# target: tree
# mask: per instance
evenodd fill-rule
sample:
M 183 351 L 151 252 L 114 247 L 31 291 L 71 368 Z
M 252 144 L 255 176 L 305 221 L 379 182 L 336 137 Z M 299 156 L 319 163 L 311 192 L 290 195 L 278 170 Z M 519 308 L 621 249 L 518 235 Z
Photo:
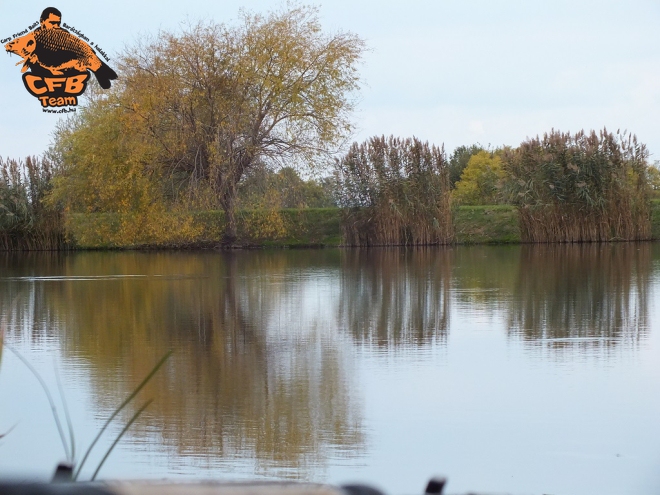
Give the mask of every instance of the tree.
M 463 171 L 453 194 L 454 199 L 461 204 L 477 205 L 478 204 L 495 204 L 501 202 L 500 191 L 504 177 L 504 173 L 501 160 L 499 156 L 482 150 L 470 158 L 467 165 Z
M 449 177 L 451 188 L 454 189 L 461 176 L 462 172 L 466 168 L 471 157 L 484 150 L 482 146 L 478 144 L 474 144 L 470 146 L 459 146 L 454 150 L 449 159 Z
M 153 176 L 157 169 L 149 163 L 154 159 L 156 151 L 147 145 L 141 146 L 141 141 L 136 135 L 140 131 L 132 128 L 121 107 L 114 101 L 109 101 L 94 94 L 88 104 L 71 118 L 59 124 L 56 130 L 56 145 L 49 151 L 54 160 L 60 164 L 53 182 L 54 189 L 49 201 L 63 203 L 69 211 L 89 213 L 124 213 L 143 210 L 156 202 L 161 203 L 160 192 L 156 187 L 158 182 Z
M 46 202 L 52 207 L 63 208 L 67 217 L 67 233 L 72 234 L 74 230 L 69 213 L 102 214 L 103 221 L 88 229 L 81 237 L 79 232 L 71 236 L 76 242 L 120 246 L 166 243 L 185 240 L 191 234 L 189 218 L 177 219 L 167 214 L 168 202 L 163 192 L 161 172 L 154 158 L 158 156 L 158 150 L 153 144 L 141 138 L 141 122 L 126 114 L 118 104 L 116 98 L 103 98 L 99 92 L 92 90 L 90 101 L 71 118 L 60 123 L 56 130 L 56 144 L 50 151 L 50 155 L 59 166 L 53 179 L 53 189 Z
M 227 26 L 210 22 L 189 26 L 180 34 L 164 32 L 127 50 L 118 61 L 120 76 L 109 95 L 110 105 L 99 105 L 100 111 L 119 112 L 114 123 L 137 137 L 134 144 L 148 151 L 148 160 L 133 156 L 135 163 L 143 162 L 148 169 L 157 168 L 170 198 L 177 202 L 187 193 L 209 190 L 225 214 L 225 243 L 230 244 L 236 239 L 235 211 L 238 185 L 242 177 L 260 162 L 279 161 L 316 163 L 339 148 L 352 129 L 349 115 L 354 106 L 353 93 L 359 86 L 357 64 L 364 49 L 364 42 L 352 33 L 325 34 L 320 27 L 317 8 L 294 7 L 261 15 L 242 12 L 238 26 Z M 88 119 L 72 130 L 74 135 L 95 119 Z M 96 140 L 115 139 L 98 131 Z
M 660 170 L 659 168 L 660 164 L 657 160 L 651 165 L 649 165 L 647 170 L 648 180 L 650 185 L 652 197 L 657 198 L 660 193 Z
M 246 175 L 239 185 L 237 203 L 239 207 L 251 209 L 272 207 L 273 208 L 325 208 L 334 206 L 332 186 L 333 182 L 332 177 L 325 177 L 319 180 L 312 179 L 304 180 L 294 168 L 288 166 L 276 171 L 262 164 L 254 167 Z

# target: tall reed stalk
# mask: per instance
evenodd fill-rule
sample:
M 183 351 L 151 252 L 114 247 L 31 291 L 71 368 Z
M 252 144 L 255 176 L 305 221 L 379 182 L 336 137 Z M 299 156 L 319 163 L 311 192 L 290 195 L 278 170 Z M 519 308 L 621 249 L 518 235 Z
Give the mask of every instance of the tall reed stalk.
M 451 242 L 453 235 L 449 190 L 449 172 L 443 148 L 430 145 L 415 138 L 404 139 L 384 136 L 372 138 L 362 144 L 354 143 L 345 157 L 336 162 L 335 171 L 338 204 L 343 208 L 342 231 L 345 244 L 359 246 L 386 245 L 418 245 L 443 244 Z
M 27 157 L 25 161 L 0 158 L 0 251 L 31 250 L 59 250 L 65 247 L 64 225 L 61 212 L 45 203 L 44 199 L 50 190 L 53 173 L 53 166 L 47 158 Z
M 651 233 L 647 148 L 637 141 L 636 137 L 625 132 L 613 134 L 604 129 L 598 133 L 581 131 L 574 135 L 553 130 L 548 134 L 525 141 L 517 149 L 504 152 L 503 165 L 508 178 L 507 185 L 511 200 L 518 207 L 522 240 L 528 242 L 575 242 L 650 239 Z

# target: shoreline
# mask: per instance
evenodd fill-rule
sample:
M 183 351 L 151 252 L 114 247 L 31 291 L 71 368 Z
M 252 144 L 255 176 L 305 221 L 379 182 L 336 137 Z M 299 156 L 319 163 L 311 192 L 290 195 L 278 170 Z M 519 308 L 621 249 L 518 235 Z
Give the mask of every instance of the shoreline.
M 337 208 L 276 209 L 281 225 L 275 234 L 264 231 L 262 222 L 273 212 L 252 210 L 240 212 L 237 242 L 231 246 L 223 246 L 221 227 L 224 216 L 221 211 L 209 211 L 187 214 L 196 227 L 198 232 L 193 239 L 173 239 L 163 242 L 135 239 L 131 242 L 121 242 L 120 226 L 125 223 L 126 218 L 116 214 L 73 214 L 67 220 L 69 244 L 62 251 L 101 251 L 132 250 L 140 251 L 241 250 L 268 249 L 320 249 L 330 247 L 350 248 L 355 246 L 342 244 L 341 223 L 341 209 Z M 454 211 L 454 238 L 451 243 L 426 245 L 431 246 L 531 244 L 521 240 L 518 216 L 515 206 L 510 205 L 487 205 L 483 206 L 459 206 Z M 652 200 L 651 205 L 651 238 L 643 241 L 660 240 L 660 200 Z M 369 247 L 403 247 L 407 245 L 375 245 Z M 605 242 L 643 242 L 613 239 Z M 181 218 L 181 214 L 172 214 L 172 222 Z M 7 252 L 31 252 L 28 250 L 12 250 Z

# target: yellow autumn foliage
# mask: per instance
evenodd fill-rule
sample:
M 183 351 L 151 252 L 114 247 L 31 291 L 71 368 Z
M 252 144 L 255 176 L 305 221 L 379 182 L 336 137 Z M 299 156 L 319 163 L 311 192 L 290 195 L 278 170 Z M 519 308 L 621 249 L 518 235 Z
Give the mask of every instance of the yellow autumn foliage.
M 453 200 L 460 204 L 471 205 L 477 205 L 496 204 L 501 202 L 500 190 L 502 182 L 504 178 L 504 172 L 500 157 L 485 151 L 481 151 L 471 157 L 466 168 L 462 172 L 460 180 L 456 183 L 456 188 L 452 195 Z
M 99 224 L 95 230 L 87 233 L 95 238 L 76 239 L 84 245 L 130 246 L 179 243 L 192 240 L 197 232 L 189 215 L 172 213 L 171 207 L 163 193 L 159 170 L 152 165 L 153 149 L 151 145 L 138 137 L 136 130 L 141 124 L 137 118 L 129 119 L 113 99 L 92 95 L 90 103 L 75 117 L 64 122 L 57 130 L 57 145 L 52 151 L 59 165 L 58 173 L 53 179 L 53 189 L 47 200 L 50 204 L 62 207 L 66 216 L 76 213 L 107 214 L 107 221 Z

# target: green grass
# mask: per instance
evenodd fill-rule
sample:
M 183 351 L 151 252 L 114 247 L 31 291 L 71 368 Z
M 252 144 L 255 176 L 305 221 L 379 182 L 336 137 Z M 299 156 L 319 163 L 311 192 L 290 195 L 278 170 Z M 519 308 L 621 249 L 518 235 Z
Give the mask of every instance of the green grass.
M 280 240 L 275 243 L 283 244 L 291 247 L 324 246 L 337 246 L 341 243 L 340 224 L 341 211 L 336 208 L 312 208 L 308 209 L 287 209 L 281 211 L 287 225 L 288 225 L 287 234 Z
M 459 206 L 454 213 L 455 242 L 459 244 L 490 244 L 519 243 L 521 239 L 516 208 L 510 205 L 489 205 L 487 206 Z
M 257 235 L 244 224 L 241 219 L 248 218 L 259 220 L 261 215 L 269 213 L 250 210 L 238 212 L 238 246 L 247 247 L 317 247 L 341 245 L 341 210 L 337 208 L 307 208 L 305 209 L 284 209 L 278 211 L 284 229 L 276 236 Z M 517 213 L 515 207 L 510 205 L 490 205 L 486 206 L 459 206 L 454 211 L 455 243 L 460 244 L 501 244 L 521 242 Z M 68 237 L 77 249 L 103 249 L 128 247 L 109 243 L 100 233 L 111 231 L 119 224 L 118 214 L 77 214 L 70 216 L 68 223 L 69 228 Z M 224 214 L 220 211 L 206 211 L 193 213 L 194 221 L 200 228 L 200 233 L 195 239 L 175 245 L 159 245 L 155 246 L 146 244 L 141 247 L 164 248 L 179 248 L 212 247 L 220 244 Z M 653 239 L 660 239 L 660 199 L 651 200 L 652 234 Z

